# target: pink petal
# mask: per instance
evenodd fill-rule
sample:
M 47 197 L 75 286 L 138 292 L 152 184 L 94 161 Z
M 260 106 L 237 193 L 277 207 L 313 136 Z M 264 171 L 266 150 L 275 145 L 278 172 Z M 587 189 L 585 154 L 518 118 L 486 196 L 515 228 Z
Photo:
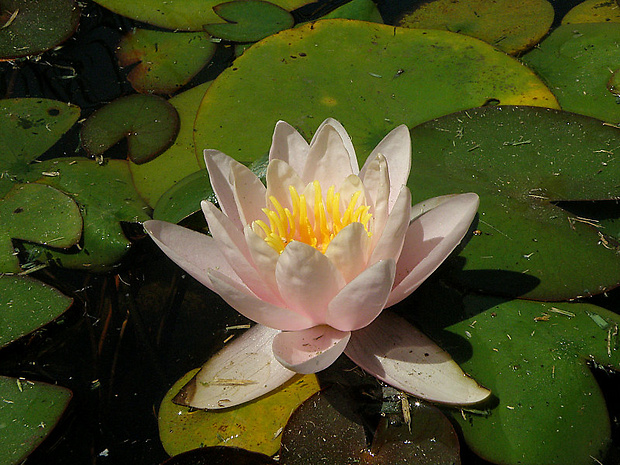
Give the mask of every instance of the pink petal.
M 480 201 L 476 194 L 468 193 L 450 197 L 436 207 L 423 214 L 410 224 L 397 266 L 395 284 L 386 306 L 394 305 L 412 293 L 429 275 L 433 273 L 458 245 L 468 230 L 475 216 Z
M 306 315 L 317 324 L 323 324 L 328 304 L 337 293 L 345 284 L 344 279 L 332 262 L 319 251 L 304 243 L 294 241 L 289 243 L 281 254 L 276 267 L 276 279 L 280 293 L 289 308 Z
M 239 163 L 218 150 L 204 150 L 204 157 L 210 180 L 211 186 L 216 196 L 221 209 L 230 220 L 239 228 L 243 227 L 237 205 L 234 196 L 234 188 L 232 182 L 231 170 L 233 165 Z
M 388 311 L 384 311 L 375 321 L 368 326 L 353 333 L 345 352 L 347 356 L 367 372 L 390 385 L 422 399 L 452 405 L 468 405 L 481 402 L 489 397 L 490 391 L 480 386 L 463 372 L 450 356 L 422 333 L 403 319 Z
M 338 189 L 342 180 L 351 174 L 357 174 L 357 161 L 352 144 L 348 135 L 340 123 L 332 119 L 326 119 L 318 129 L 311 143 L 307 158 L 301 178 L 307 184 L 317 179 L 326 189 L 333 185 Z
M 264 282 L 268 284 L 274 293 L 279 295 L 279 291 L 277 287 L 277 283 L 275 277 L 275 270 L 280 254 L 275 250 L 261 237 L 253 231 L 250 225 L 246 225 L 244 232 L 246 242 L 257 271 Z
M 234 164 L 231 168 L 232 181 L 235 199 L 241 223 L 245 225 L 252 222 L 257 219 L 265 217 L 261 209 L 265 207 L 265 197 L 266 189 L 258 177 L 244 165 L 240 164 Z
M 390 183 L 387 162 L 383 155 L 379 154 L 370 162 L 365 164 L 364 176 L 362 180 L 366 190 L 367 200 L 372 207 L 371 212 L 373 216 L 373 234 L 380 238 L 391 207 L 389 204 L 390 188 Z
M 401 252 L 409 224 L 411 213 L 411 195 L 408 187 L 402 187 L 399 195 L 388 217 L 383 230 L 374 248 L 369 260 L 369 264 L 373 264 L 380 260 L 389 259 L 397 260 Z
M 277 160 L 281 160 L 290 165 L 295 172 L 302 174 L 308 152 L 309 146 L 305 139 L 301 136 L 297 130 L 287 123 L 283 121 L 278 121 L 275 127 L 269 157 L 269 161 Z
M 315 324 L 309 318 L 290 309 L 276 306 L 260 299 L 250 292 L 248 288 L 229 278 L 216 270 L 210 270 L 208 275 L 212 283 L 213 290 L 221 296 L 227 303 L 241 314 L 254 321 L 268 327 L 282 330 L 295 331 L 309 328 Z
M 365 173 L 367 168 L 377 154 L 381 153 L 386 157 L 389 171 L 389 177 L 391 185 L 390 201 L 389 202 L 390 208 L 394 205 L 399 189 L 407 183 L 411 167 L 411 140 L 408 128 L 404 125 L 400 125 L 389 133 L 384 138 L 376 147 L 368 158 L 360 173 L 360 177 L 364 178 Z
M 211 237 L 174 224 L 156 220 L 149 220 L 144 223 L 145 230 L 164 253 L 178 265 L 201 283 L 212 290 L 212 284 L 208 276 L 208 269 L 217 268 L 221 272 L 241 284 L 240 280 L 220 250 L 217 242 Z
M 347 283 L 350 281 L 366 268 L 367 264 L 370 241 L 368 234 L 364 227 L 361 223 L 352 223 L 341 230 L 329 244 L 325 252 L 325 256 L 329 258 L 342 275 Z
M 351 333 L 339 331 L 328 326 L 316 326 L 303 331 L 281 332 L 275 336 L 272 347 L 275 358 L 286 368 L 302 374 L 316 373 L 328 367 L 342 354 L 349 340 Z
M 289 190 L 289 186 L 293 186 L 299 194 L 304 190 L 305 186 L 301 179 L 291 166 L 281 160 L 277 159 L 270 162 L 267 168 L 266 180 L 267 184 L 267 197 L 272 196 L 276 198 L 283 208 L 287 208 L 292 212 L 292 206 L 291 195 Z M 267 201 L 268 208 L 273 209 L 271 202 Z
M 224 346 L 220 351 L 207 361 L 193 379 L 183 389 L 174 401 L 193 407 L 201 409 L 219 409 L 231 407 L 251 401 L 277 388 L 293 377 L 296 373 L 283 367 L 273 356 L 272 345 L 273 338 L 280 332 L 260 325 L 256 325 Z
M 382 260 L 365 270 L 338 293 L 330 303 L 328 307 L 326 322 L 331 327 L 344 331 L 355 331 L 368 325 L 379 315 L 384 308 L 392 287 L 395 273 L 395 262 L 391 260 Z

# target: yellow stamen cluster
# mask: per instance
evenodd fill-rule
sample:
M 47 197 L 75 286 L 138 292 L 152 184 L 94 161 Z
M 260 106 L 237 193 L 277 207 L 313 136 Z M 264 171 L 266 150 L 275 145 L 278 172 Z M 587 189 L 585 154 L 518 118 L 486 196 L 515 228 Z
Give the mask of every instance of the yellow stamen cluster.
M 289 191 L 291 198 L 292 212 L 287 208 L 282 207 L 281 203 L 273 196 L 268 197 L 274 209 L 262 208 L 270 224 L 258 219 L 253 224 L 254 230 L 258 233 L 257 227 L 264 232 L 264 240 L 277 252 L 282 253 L 287 244 L 293 241 L 299 241 L 308 244 L 324 253 L 332 239 L 347 225 L 358 222 L 362 224 L 370 237 L 371 233 L 368 229 L 370 220 L 372 216 L 369 212 L 370 207 L 366 205 L 357 205 L 361 195 L 361 191 L 355 192 L 349 200 L 344 212 L 340 214 L 340 193 L 335 191 L 335 186 L 330 186 L 324 199 L 322 195 L 321 187 L 318 181 L 314 181 L 312 185 L 314 192 L 314 209 L 310 211 L 304 194 L 300 195 L 293 185 L 289 186 Z

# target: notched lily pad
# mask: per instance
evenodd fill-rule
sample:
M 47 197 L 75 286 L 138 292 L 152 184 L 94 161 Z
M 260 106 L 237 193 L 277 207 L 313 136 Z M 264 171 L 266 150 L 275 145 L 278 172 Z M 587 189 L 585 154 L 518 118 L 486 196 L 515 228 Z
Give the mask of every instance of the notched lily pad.
M 39 54 L 54 47 L 69 38 L 77 28 L 80 16 L 80 11 L 74 0 L 5 0 L 1 3 L 0 12 L 0 60 L 4 60 Z
M 228 22 L 226 23 L 205 24 L 204 30 L 212 36 L 227 40 L 238 42 L 254 42 L 293 26 L 294 22 L 293 16 L 286 10 L 272 3 L 259 0 L 244 0 L 242 1 L 232 1 L 219 4 L 213 8 L 216 14 Z
M 35 382 L 20 378 L 13 378 L 0 376 L 0 397 L 2 401 L 0 412 L 0 425 L 2 425 L 2 441 L 0 441 L 0 462 L 9 465 L 22 463 L 26 458 L 43 440 L 57 424 L 65 410 L 72 396 L 71 391 L 65 388 L 40 382 Z
M 122 38 L 116 53 L 120 66 L 125 67 L 135 65 L 127 77 L 133 88 L 141 93 L 152 92 L 158 94 L 170 94 L 186 84 L 210 61 L 216 51 L 216 44 L 212 42 L 207 34 L 200 32 L 196 33 L 168 32 L 140 29 L 134 29 Z
M 4 347 L 19 338 L 32 332 L 62 315 L 72 304 L 73 300 L 51 287 L 40 282 L 25 276 L 6 276 L 0 276 L 0 313 L 2 317 L 0 321 L 0 347 Z
M 163 98 L 152 95 L 143 95 L 137 94 L 119 98 L 101 108 L 91 115 L 84 123 L 81 130 L 81 142 L 86 151 L 93 157 L 98 157 L 121 140 L 126 137 L 128 151 L 127 156 L 135 163 L 145 163 L 163 152 L 173 144 L 179 129 L 179 117 L 175 108 Z

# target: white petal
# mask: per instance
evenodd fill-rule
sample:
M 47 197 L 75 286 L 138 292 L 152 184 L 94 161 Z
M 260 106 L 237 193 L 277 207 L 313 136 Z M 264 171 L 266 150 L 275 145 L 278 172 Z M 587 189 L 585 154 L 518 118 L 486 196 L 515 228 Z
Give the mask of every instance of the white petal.
M 468 230 L 475 215 L 480 201 L 476 194 L 470 193 L 447 197 L 444 202 L 420 216 L 410 224 L 398 262 L 394 287 L 388 301 L 387 306 L 394 305 L 412 293 L 429 275 L 433 273 L 458 245 Z
M 245 238 L 253 261 L 257 271 L 265 283 L 269 285 L 274 293 L 279 294 L 275 277 L 275 270 L 280 254 L 266 243 L 264 239 L 255 233 L 249 225 L 245 225 L 244 232 Z
M 291 195 L 289 189 L 291 185 L 300 193 L 304 190 L 305 186 L 301 179 L 291 166 L 280 160 L 275 160 L 269 163 L 266 176 L 267 188 L 266 196 L 267 200 L 271 196 L 276 198 L 283 208 L 287 208 L 292 212 L 292 206 Z M 271 202 L 267 201 L 268 208 L 273 209 Z
M 491 392 L 482 387 L 464 373 L 448 354 L 422 333 L 403 319 L 388 311 L 384 311 L 371 325 L 353 333 L 345 352 L 352 360 L 367 372 L 390 385 L 422 399 L 452 405 L 468 405 L 478 403 L 488 398 Z
M 276 279 L 280 293 L 288 307 L 311 318 L 317 325 L 323 324 L 328 304 L 337 293 L 345 284 L 344 279 L 332 262 L 319 251 L 304 243 L 293 241 L 286 246 L 280 257 L 276 266 Z
M 212 283 L 213 289 L 217 293 L 232 307 L 240 313 L 250 319 L 265 326 L 281 330 L 290 330 L 294 331 L 306 329 L 314 325 L 310 319 L 290 309 L 276 306 L 258 298 L 245 286 L 214 270 L 210 270 L 208 275 Z
M 350 281 L 366 268 L 370 243 L 370 239 L 367 232 L 361 223 L 352 223 L 341 230 L 329 244 L 325 252 L 325 256 L 329 258 L 343 276 L 346 282 Z
M 369 260 L 369 265 L 373 264 L 380 260 L 389 259 L 397 260 L 401 252 L 409 224 L 411 204 L 411 195 L 408 187 L 403 187 L 388 217 L 381 235 L 376 243 Z
M 239 163 L 218 150 L 204 150 L 204 157 L 210 180 L 211 186 L 218 200 L 220 207 L 226 216 L 239 228 L 243 227 L 237 205 L 234 196 L 234 188 L 231 174 L 232 166 Z
M 256 325 L 237 338 L 225 345 L 220 351 L 207 361 L 193 379 L 185 386 L 174 401 L 185 405 L 202 409 L 219 409 L 231 407 L 251 401 L 275 389 L 293 377 L 296 373 L 283 367 L 273 356 L 272 343 L 274 336 L 280 332 L 260 325 Z
M 302 174 L 309 148 L 308 144 L 298 131 L 286 122 L 280 120 L 276 123 L 269 155 L 269 161 L 277 160 L 281 160 L 287 163 L 298 173 Z
M 362 180 L 366 190 L 367 199 L 371 207 L 371 213 L 373 216 L 373 224 L 372 229 L 377 238 L 381 236 L 391 206 L 389 205 L 390 187 L 390 183 L 387 162 L 383 155 L 379 154 L 372 161 L 365 164 L 364 176 Z
M 294 371 L 305 374 L 315 373 L 328 367 L 342 354 L 350 338 L 350 332 L 342 332 L 327 326 L 317 326 L 303 331 L 281 332 L 275 336 L 272 347 L 275 358 L 285 367 Z
M 395 273 L 395 262 L 391 260 L 382 260 L 365 270 L 339 292 L 329 304 L 326 321 L 328 325 L 342 331 L 353 331 L 364 327 L 371 323 L 381 312 L 384 308 L 392 287 Z
M 265 205 L 265 196 L 266 188 L 255 174 L 245 166 L 241 164 L 236 164 L 231 167 L 233 187 L 241 224 L 245 225 L 259 218 L 265 217 L 262 209 Z
M 342 180 L 340 186 L 337 190 L 340 194 L 341 203 L 340 204 L 340 212 L 343 213 L 345 208 L 348 206 L 352 196 L 359 191 L 361 193 L 357 201 L 357 206 L 368 205 L 366 197 L 366 190 L 364 185 L 360 178 L 356 175 L 350 175 Z
M 357 161 L 353 147 L 348 135 L 342 126 L 336 120 L 328 119 L 319 127 L 312 140 L 303 172 L 301 177 L 305 184 L 317 180 L 327 188 L 334 184 L 338 190 L 342 180 L 351 174 L 357 174 Z
M 164 253 L 177 264 L 206 287 L 213 289 L 212 284 L 208 276 L 208 269 L 214 268 L 241 284 L 241 281 L 220 250 L 219 244 L 211 237 L 174 224 L 156 220 L 149 220 L 144 223 L 145 230 Z

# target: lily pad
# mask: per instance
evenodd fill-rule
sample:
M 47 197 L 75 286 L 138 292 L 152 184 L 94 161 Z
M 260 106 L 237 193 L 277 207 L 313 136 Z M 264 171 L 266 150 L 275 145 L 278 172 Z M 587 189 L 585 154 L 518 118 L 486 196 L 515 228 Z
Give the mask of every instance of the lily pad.
M 239 447 L 268 455 L 276 454 L 280 446 L 280 433 L 292 412 L 305 400 L 320 389 L 315 375 L 297 376 L 271 393 L 245 405 L 234 408 L 216 411 L 197 410 L 175 404 L 171 401 L 183 387 L 192 379 L 198 370 L 193 370 L 176 382 L 163 399 L 159 412 L 159 426 L 160 436 L 163 446 L 171 456 L 199 447 L 222 445 Z
M 573 7 L 562 19 L 562 24 L 590 23 L 591 22 L 620 22 L 620 9 L 617 2 L 613 0 L 586 0 Z
M 141 93 L 152 92 L 158 94 L 170 94 L 186 84 L 210 61 L 216 51 L 216 45 L 206 33 L 196 33 L 168 32 L 143 29 L 134 29 L 122 38 L 117 50 L 117 55 L 120 66 L 125 67 L 135 65 L 127 77 L 133 88 Z
M 43 162 L 36 165 L 49 175 L 41 178 L 38 182 L 49 185 L 70 195 L 77 201 L 84 219 L 83 241 L 79 246 L 64 253 L 49 247 L 31 245 L 27 247 L 32 258 L 44 261 L 52 261 L 66 268 L 85 269 L 92 271 L 105 271 L 115 266 L 130 248 L 131 242 L 125 237 L 120 222 L 140 222 L 149 219 L 148 208 L 133 188 L 127 162 L 123 160 L 110 160 L 102 165 L 94 161 L 81 158 L 61 158 Z
M 560 26 L 554 31 L 536 48 L 522 57 L 523 62 L 536 71 L 545 81 L 554 92 L 562 109 L 594 117 L 615 124 L 620 122 L 620 105 L 618 105 L 618 96 L 609 90 L 607 84 L 620 63 L 620 49 L 617 45 L 620 40 L 620 23 L 585 23 Z
M 16 184 L 0 202 L 0 272 L 18 273 L 22 271 L 11 240 L 16 239 L 47 245 L 58 248 L 67 248 L 77 244 L 81 236 L 82 228 L 82 217 L 78 207 L 72 198 L 51 187 L 33 183 L 28 184 Z
M 26 458 L 43 440 L 57 424 L 65 410 L 72 396 L 71 391 L 65 388 L 40 382 L 29 381 L 25 379 L 0 376 L 0 397 L 3 401 L 0 405 L 0 422 L 2 433 L 2 441 L 0 441 L 0 462 L 9 465 L 22 463 Z
M 100 5 L 118 14 L 140 21 L 167 29 L 185 31 L 202 31 L 205 24 L 221 22 L 221 18 L 212 9 L 223 1 L 219 0 L 144 0 L 133 2 L 129 2 L 125 0 L 94 0 Z M 312 0 L 271 0 L 272 3 L 290 11 L 312 2 Z
M 180 181 L 174 186 L 163 194 L 156 206 L 153 213 L 153 219 L 158 219 L 174 223 L 178 223 L 193 214 L 200 210 L 200 201 L 207 199 L 213 196 L 213 191 L 211 187 L 209 177 L 206 170 L 201 170 L 190 175 Z
M 52 48 L 68 39 L 77 29 L 81 12 L 73 0 L 4 0 L 1 5 L 0 18 L 0 60 L 12 59 L 32 55 L 36 55 Z
M 25 335 L 30 333 L 61 316 L 71 305 L 73 300 L 53 288 L 38 281 L 25 276 L 6 276 L 0 276 L 0 312 L 2 316 L 0 328 L 0 348 L 5 346 Z
M 228 22 L 224 23 L 206 24 L 203 29 L 212 36 L 227 40 L 238 42 L 254 42 L 293 26 L 294 22 L 293 16 L 286 10 L 272 3 L 260 0 L 244 0 L 242 1 L 232 1 L 219 4 L 213 8 L 216 14 Z
M 0 197 L 4 196 L 11 188 L 14 181 L 23 181 L 29 179 L 30 163 L 41 155 L 56 143 L 60 138 L 78 119 L 80 115 L 80 109 L 76 106 L 53 100 L 32 98 L 10 99 L 0 100 L 0 138 L 3 142 L 2 150 L 0 154 Z
M 610 420 L 603 396 L 588 366 L 587 361 L 620 370 L 620 347 L 617 330 L 620 320 L 619 316 L 595 305 L 576 303 L 544 303 L 519 300 L 503 301 L 499 298 L 475 296 L 467 297 L 461 304 L 461 298 L 442 286 L 419 289 L 410 305 L 415 305 L 418 324 L 452 353 L 466 372 L 492 390 L 496 398 L 477 410 L 454 412 L 453 416 L 471 449 L 486 460 L 507 465 L 571 464 L 584 465 L 597 461 L 605 462 L 605 453 L 610 443 Z M 463 316 L 457 316 L 460 308 L 464 310 Z
M 341 18 L 346 19 L 368 21 L 378 23 L 384 23 L 380 12 L 375 3 L 371 0 L 351 0 L 322 17 L 320 19 L 332 19 Z
M 546 0 L 528 0 L 516 2 L 512 0 L 462 0 L 458 1 L 450 0 L 436 0 L 428 2 L 424 2 L 413 11 L 404 15 L 398 22 L 398 26 L 422 29 L 441 29 L 459 33 L 478 38 L 496 47 L 505 52 L 513 55 L 528 49 L 540 41 L 549 30 L 553 22 L 554 14 L 553 6 Z
M 198 160 L 202 158 L 202 150 L 208 147 L 201 147 L 195 148 L 194 143 L 193 125 L 202 98 L 210 85 L 209 81 L 177 95 L 169 100 L 179 114 L 180 121 L 179 132 L 173 145 L 158 157 L 146 163 L 139 165 L 130 162 L 130 168 L 135 187 L 141 195 L 151 207 L 155 207 L 161 195 L 187 176 L 200 170 L 201 166 Z
M 279 464 L 266 454 L 261 454 L 234 447 L 216 446 L 210 447 L 202 447 L 176 455 L 166 461 L 161 465 L 229 465 L 232 463 L 236 465 L 275 465 Z
M 274 125 L 281 118 L 299 129 L 308 140 L 324 118 L 333 117 L 342 122 L 351 135 L 362 160 L 389 131 L 403 122 L 411 126 L 455 111 L 498 101 L 505 104 L 555 105 L 555 98 L 535 75 L 517 61 L 487 44 L 466 36 L 443 31 L 427 31 L 401 28 L 360 21 L 333 19 L 318 21 L 271 36 L 251 47 L 214 81 L 203 100 L 195 122 L 195 143 L 197 147 L 218 149 L 243 162 L 250 162 L 268 152 Z
M 91 115 L 84 123 L 81 130 L 81 142 L 86 151 L 93 157 L 98 157 L 121 140 L 126 137 L 128 146 L 127 156 L 135 163 L 145 163 L 163 152 L 173 144 L 179 130 L 179 117 L 174 107 L 163 98 L 152 95 L 136 94 L 119 98 L 101 108 Z
M 438 195 L 470 191 L 477 192 L 481 199 L 475 233 L 461 253 L 462 270 L 453 275 L 457 281 L 471 289 L 480 289 L 490 293 L 544 300 L 563 300 L 602 292 L 620 284 L 620 258 L 612 238 L 610 248 L 603 247 L 600 234 L 606 233 L 555 205 L 554 201 L 570 201 L 616 199 L 620 196 L 620 165 L 614 162 L 620 131 L 592 118 L 549 109 L 510 106 L 473 109 L 447 116 L 412 129 L 413 151 L 413 169 L 409 181 L 414 203 Z

